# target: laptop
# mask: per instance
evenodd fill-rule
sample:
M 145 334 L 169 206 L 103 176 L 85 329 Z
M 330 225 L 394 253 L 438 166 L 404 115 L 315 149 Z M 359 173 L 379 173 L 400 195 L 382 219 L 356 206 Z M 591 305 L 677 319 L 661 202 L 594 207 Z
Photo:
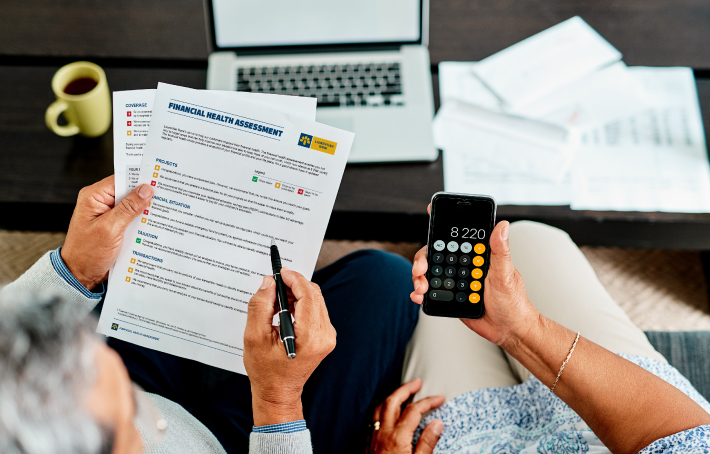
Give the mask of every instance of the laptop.
M 316 97 L 318 101 L 317 121 L 356 133 L 348 162 L 434 161 L 439 155 L 433 143 L 431 128 L 434 106 L 429 54 L 427 49 L 429 0 L 360 0 L 356 2 L 325 0 L 205 0 L 208 37 L 212 47 L 208 65 L 207 88 Z

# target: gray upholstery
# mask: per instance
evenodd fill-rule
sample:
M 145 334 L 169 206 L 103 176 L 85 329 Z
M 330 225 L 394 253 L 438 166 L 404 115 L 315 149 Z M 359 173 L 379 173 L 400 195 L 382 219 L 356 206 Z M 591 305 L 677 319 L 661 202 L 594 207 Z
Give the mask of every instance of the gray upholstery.
M 648 331 L 646 334 L 650 342 L 669 362 L 673 366 L 681 372 L 691 383 L 703 397 L 710 401 L 710 331 L 665 332 Z

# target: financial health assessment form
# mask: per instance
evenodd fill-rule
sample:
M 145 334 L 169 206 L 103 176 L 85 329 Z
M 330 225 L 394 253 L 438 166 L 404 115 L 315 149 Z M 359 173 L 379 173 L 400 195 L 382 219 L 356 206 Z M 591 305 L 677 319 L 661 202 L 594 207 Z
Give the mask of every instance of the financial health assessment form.
M 264 275 L 271 274 L 269 247 L 271 239 L 277 240 L 284 265 L 311 278 L 352 143 L 354 134 L 220 93 L 160 84 L 155 95 L 147 140 L 140 168 L 139 184 L 152 184 L 155 190 L 151 205 L 127 228 L 122 249 L 112 272 L 98 328 L 99 333 L 143 346 L 243 374 L 243 339 L 249 298 L 258 288 Z

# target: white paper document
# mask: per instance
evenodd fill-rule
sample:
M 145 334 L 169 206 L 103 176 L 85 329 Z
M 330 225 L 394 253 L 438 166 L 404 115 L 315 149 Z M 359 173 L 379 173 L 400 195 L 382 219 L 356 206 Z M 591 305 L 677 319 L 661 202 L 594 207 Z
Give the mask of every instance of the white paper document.
M 443 155 L 443 165 L 445 185 L 445 190 L 450 192 L 474 194 L 484 194 L 493 196 L 499 205 L 569 205 L 572 197 L 571 179 L 569 172 L 564 175 L 560 181 L 554 181 L 546 180 L 527 175 L 507 174 L 500 174 L 490 175 L 480 170 L 479 162 L 475 155 L 466 150 L 454 149 L 446 149 Z
M 308 278 L 312 275 L 354 136 L 350 133 L 217 92 L 195 90 L 160 84 L 155 96 L 150 127 L 137 183 L 156 186 L 150 207 L 127 228 L 124 243 L 113 272 L 98 328 L 100 333 L 146 347 L 244 374 L 242 355 L 248 300 L 258 288 L 264 275 L 271 274 L 269 247 L 271 239 L 276 239 L 285 266 L 300 272 Z
M 629 69 L 652 101 L 651 105 L 631 115 L 624 116 L 584 132 L 580 149 L 574 163 L 574 185 L 572 209 L 601 210 L 691 212 L 710 212 L 710 167 L 694 76 L 691 68 L 666 68 L 632 67 Z
M 617 118 L 637 112 L 651 105 L 652 99 L 629 68 L 622 61 L 590 74 L 511 112 L 518 115 L 551 123 L 564 127 L 582 129 L 600 125 Z
M 449 101 L 440 108 L 433 125 L 434 139 L 436 146 L 444 150 L 445 160 L 449 151 L 465 152 L 476 161 L 476 173 L 490 177 L 502 177 L 507 179 L 531 175 L 539 179 L 559 182 L 565 174 L 571 162 L 573 150 L 578 146 L 578 138 L 574 132 L 557 126 L 532 120 L 511 117 L 459 102 Z M 445 173 L 445 187 L 448 192 L 450 176 Z
M 115 180 L 116 202 L 122 200 L 129 192 L 137 187 L 143 150 L 147 137 L 156 89 L 118 91 L 113 93 L 114 167 Z M 313 98 L 242 92 L 225 92 L 221 93 L 235 100 L 245 100 L 257 103 L 291 115 L 315 121 L 317 100 Z
M 579 139 L 575 132 L 560 127 L 531 120 L 509 117 L 455 101 L 447 101 L 438 113 L 433 126 L 435 144 L 444 150 L 443 157 L 445 191 L 466 193 L 487 194 L 494 196 L 499 204 L 542 205 L 568 205 L 571 197 L 571 189 L 568 168 Z
M 475 73 L 503 102 L 512 107 L 522 106 L 584 76 L 621 59 L 621 54 L 585 22 L 580 17 L 576 16 L 522 41 L 480 61 L 474 68 Z

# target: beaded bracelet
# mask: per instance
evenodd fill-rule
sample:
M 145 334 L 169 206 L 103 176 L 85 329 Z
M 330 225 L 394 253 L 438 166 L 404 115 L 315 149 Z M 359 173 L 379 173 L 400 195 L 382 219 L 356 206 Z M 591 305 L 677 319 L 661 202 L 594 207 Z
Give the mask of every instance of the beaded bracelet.
M 551 388 L 550 387 L 550 392 L 554 393 L 554 390 L 564 369 L 566 365 L 573 353 L 578 341 L 580 337 L 580 332 L 578 332 L 575 340 L 566 358 L 563 362 L 560 368 L 556 378 Z

